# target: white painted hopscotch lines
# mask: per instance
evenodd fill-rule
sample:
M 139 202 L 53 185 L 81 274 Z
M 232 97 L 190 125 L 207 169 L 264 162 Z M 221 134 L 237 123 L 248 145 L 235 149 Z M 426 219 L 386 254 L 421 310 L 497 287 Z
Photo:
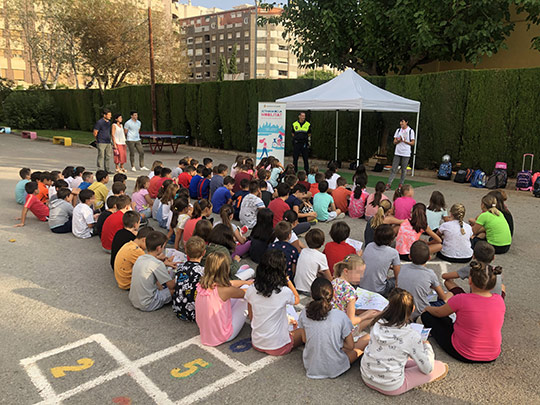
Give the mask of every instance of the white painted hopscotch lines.
M 122 376 L 130 376 L 144 392 L 158 404 L 190 404 L 203 399 L 215 392 L 243 379 L 279 359 L 278 357 L 267 356 L 250 364 L 246 365 L 215 348 L 201 345 L 199 335 L 188 340 L 133 361 L 128 358 L 120 349 L 113 344 L 102 334 L 96 334 L 73 343 L 21 360 L 20 362 L 43 399 L 39 404 L 55 404 Z M 143 372 L 141 368 L 180 351 L 192 345 L 204 351 L 234 371 L 176 401 L 170 398 L 168 393 L 160 388 Z M 58 393 L 40 368 L 38 362 L 66 352 L 92 343 L 96 343 L 117 362 L 117 368 L 65 391 Z M 55 378 L 61 378 L 72 373 L 76 373 L 91 369 L 95 360 L 88 358 L 77 359 L 77 365 L 56 366 L 47 370 Z M 200 357 L 169 371 L 172 378 L 188 378 L 211 365 Z M 113 402 L 119 403 L 123 401 L 124 397 L 113 398 Z

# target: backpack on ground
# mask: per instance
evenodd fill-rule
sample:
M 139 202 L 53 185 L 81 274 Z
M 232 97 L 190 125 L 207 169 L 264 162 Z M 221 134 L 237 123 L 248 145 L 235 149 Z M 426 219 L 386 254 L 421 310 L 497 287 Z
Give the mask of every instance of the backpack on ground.
M 472 169 L 466 169 L 466 171 L 465 182 L 470 183 L 472 179 L 472 177 L 475 171 Z
M 450 180 L 452 175 L 452 166 L 451 162 L 442 162 L 440 166 L 438 172 L 438 178 L 442 180 Z
M 486 182 L 486 188 L 491 189 L 505 188 L 507 184 L 508 175 L 506 170 L 508 165 L 504 162 L 496 162 L 494 171 L 488 178 Z
M 533 182 L 533 194 L 535 197 L 540 198 L 540 172 L 536 172 L 533 177 L 534 181 Z
M 485 188 L 486 182 L 486 176 L 485 174 L 482 170 L 479 169 L 475 170 L 471 178 L 471 186 L 477 188 Z
M 533 185 L 532 178 L 532 170 L 533 164 L 534 154 L 524 154 L 523 157 L 522 167 L 522 171 L 518 173 L 516 181 L 516 189 L 523 191 L 530 191 Z M 530 170 L 525 170 L 525 161 L 528 156 L 531 157 L 531 161 Z
M 464 183 L 466 182 L 467 170 L 459 169 L 461 170 L 458 170 L 454 178 L 454 182 L 459 183 Z

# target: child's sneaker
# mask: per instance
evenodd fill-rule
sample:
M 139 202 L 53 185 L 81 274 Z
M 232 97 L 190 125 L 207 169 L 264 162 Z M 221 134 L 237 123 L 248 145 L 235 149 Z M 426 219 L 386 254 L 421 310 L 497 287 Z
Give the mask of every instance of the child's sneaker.
M 345 213 L 341 213 L 335 218 L 338 219 L 343 219 L 345 217 Z
M 307 221 L 312 225 L 316 225 L 318 222 L 318 220 L 316 219 L 312 219 L 314 220 Z
M 391 188 L 391 186 L 388 182 L 386 185 L 386 191 L 390 190 Z

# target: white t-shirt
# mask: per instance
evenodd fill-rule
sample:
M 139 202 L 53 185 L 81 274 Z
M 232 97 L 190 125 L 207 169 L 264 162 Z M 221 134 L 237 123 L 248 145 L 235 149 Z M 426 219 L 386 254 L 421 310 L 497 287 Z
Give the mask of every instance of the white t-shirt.
M 296 272 L 294 280 L 296 288 L 300 291 L 306 292 L 310 292 L 311 286 L 313 282 L 316 279 L 318 272 L 329 269 L 328 262 L 325 254 L 316 249 L 308 248 L 304 248 L 301 252 L 297 263 Z
M 287 313 L 286 308 L 287 304 L 294 305 L 295 298 L 293 292 L 287 287 L 282 287 L 279 293 L 274 293 L 269 297 L 265 297 L 258 293 L 254 285 L 252 285 L 247 288 L 245 295 L 246 301 L 252 306 L 253 318 L 251 322 L 252 332 L 252 344 L 259 349 L 268 350 L 273 350 L 281 348 L 290 342 Z
M 470 239 L 473 233 L 470 225 L 466 223 L 463 223 L 463 229 L 465 230 L 465 234 L 463 236 L 458 220 L 451 220 L 440 225 L 438 230 L 443 236 L 443 241 L 441 253 L 446 256 L 452 258 L 470 258 L 473 254 L 473 250 L 471 247 L 471 241 Z
M 249 194 L 244 197 L 242 202 L 240 210 L 239 217 L 241 224 L 246 226 L 250 229 L 256 225 L 257 219 L 257 213 L 260 208 L 264 208 L 265 206 L 264 202 L 257 196 L 253 194 Z
M 90 224 L 94 224 L 95 222 L 92 208 L 84 203 L 80 203 L 73 209 L 72 226 L 72 233 L 77 237 L 85 239 L 86 238 L 90 238 L 92 235 L 92 229 L 87 226 Z
M 291 236 L 289 240 L 287 242 L 291 244 L 297 241 L 299 239 L 294 231 L 291 231 Z M 274 243 L 279 242 L 278 238 L 275 238 Z
M 334 173 L 330 179 L 326 179 L 326 180 L 328 183 L 329 189 L 333 189 L 332 190 L 337 188 L 337 179 L 342 176 L 338 175 L 340 174 Z
M 409 142 L 413 141 L 415 138 L 415 134 L 413 128 L 408 127 L 404 130 L 400 128 L 396 130 L 394 138 L 401 138 Z M 394 154 L 399 156 L 406 157 L 411 157 L 411 146 L 403 142 L 401 142 L 396 145 Z

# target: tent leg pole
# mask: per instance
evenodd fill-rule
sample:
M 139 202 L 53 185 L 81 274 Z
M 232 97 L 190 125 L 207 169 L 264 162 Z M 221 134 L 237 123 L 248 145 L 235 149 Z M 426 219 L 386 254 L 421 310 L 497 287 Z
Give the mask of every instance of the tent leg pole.
M 336 110 L 336 119 L 335 138 L 335 156 L 334 158 L 336 162 L 338 158 L 338 116 L 339 112 L 340 111 Z
M 361 136 L 362 116 L 362 109 L 360 109 L 359 112 L 359 117 L 358 132 L 357 151 L 357 157 L 356 162 L 358 167 L 360 164 L 360 160 Z
M 415 141 L 413 155 L 412 175 L 413 178 L 415 174 L 416 150 L 417 151 L 418 136 L 419 120 L 420 113 L 418 110 L 417 117 L 415 132 L 416 131 L 415 137 Z

